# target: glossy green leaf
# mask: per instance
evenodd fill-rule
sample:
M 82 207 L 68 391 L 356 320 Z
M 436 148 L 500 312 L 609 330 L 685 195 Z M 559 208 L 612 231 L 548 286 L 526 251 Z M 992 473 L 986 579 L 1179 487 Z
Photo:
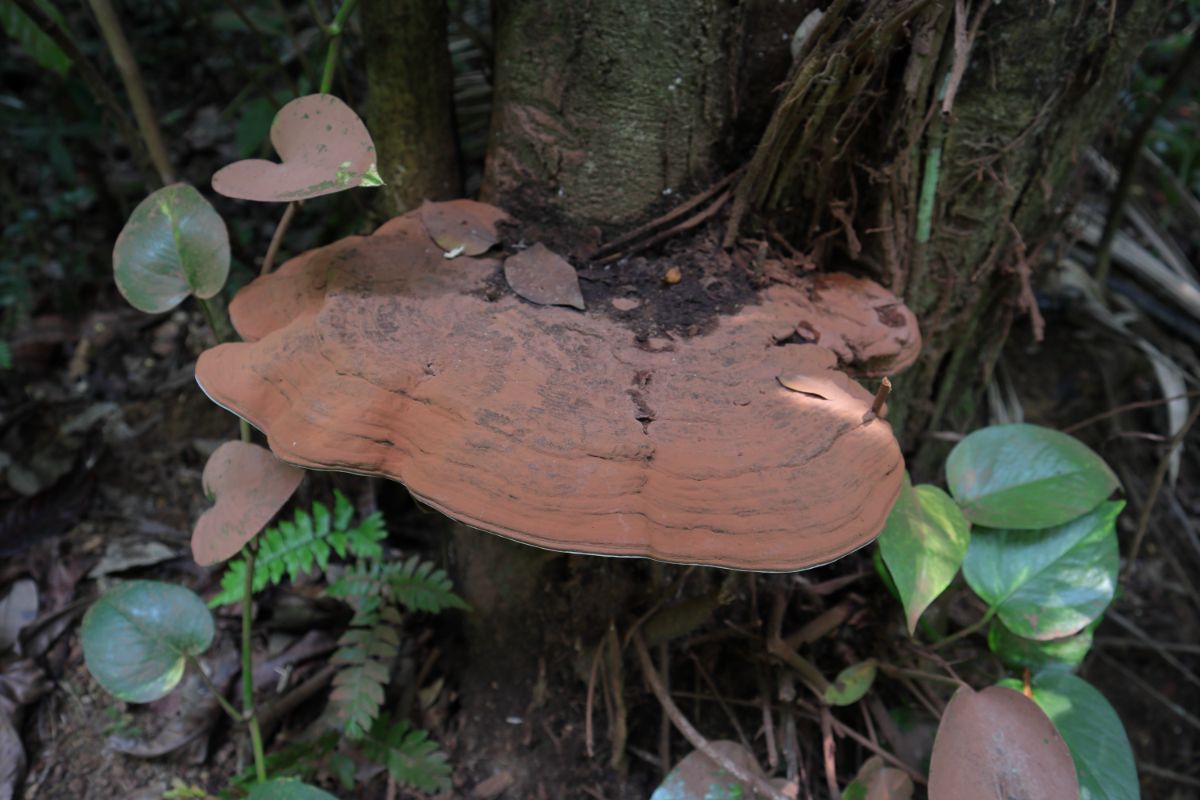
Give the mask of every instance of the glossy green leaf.
M 880 551 L 905 608 L 908 631 L 912 634 L 922 613 L 952 582 L 965 556 L 970 538 L 970 525 L 952 499 L 938 487 L 927 485 L 912 487 L 906 473 L 900 495 L 892 510 L 878 539 Z
M 837 677 L 826 689 L 823 696 L 825 702 L 833 706 L 841 706 L 852 705 L 862 698 L 871 687 L 876 676 L 877 666 L 874 659 L 870 659 L 853 665 L 842 670 Z
M 169 693 L 182 678 L 188 656 L 199 654 L 208 648 L 214 636 L 213 618 L 201 598 L 184 587 L 156 581 L 131 581 L 122 584 L 100 596 L 83 617 L 81 637 L 86 665 L 93 676 L 110 694 L 129 702 L 151 702 Z
M 1119 560 L 1115 521 L 1125 504 L 1121 501 L 1106 503 L 1087 514 L 1063 525 L 1043 531 L 1024 531 L 975 529 L 963 565 L 964 576 L 971 587 L 997 614 L 1009 631 L 1023 637 L 1043 641 L 1062 638 L 1077 633 L 1102 614 L 1114 596 Z
M 1033 699 L 1053 722 L 1071 752 L 1080 785 L 1080 800 L 1139 800 L 1140 791 L 1134 758 L 1124 727 L 1116 712 L 1100 692 L 1079 677 L 1062 670 L 1045 670 L 1036 674 L 1031 681 Z M 1000 684 L 1021 690 L 1020 680 L 1005 680 Z
M 971 522 L 989 527 L 1028 530 L 1060 525 L 1091 510 L 1108 497 L 1119 484 L 1113 472 L 1099 456 L 1075 438 L 1053 430 L 1026 424 L 989 426 L 972 433 L 956 445 L 946 460 L 946 475 L 951 494 Z
M 72 61 L 51 37 L 39 27 L 35 21 L 31 18 L 11 0 L 0 0 L 0 27 L 31 57 L 41 66 L 62 76 L 66 75 L 72 65 Z M 47 0 L 34 0 L 40 9 L 55 21 L 63 24 L 61 13 Z
M 338 800 L 335 796 L 325 791 L 294 779 L 277 779 L 254 785 L 247 796 L 247 800 Z
M 132 306 L 147 313 L 158 313 L 170 310 L 192 294 L 204 299 L 217 294 L 224 286 L 230 268 L 230 244 L 224 221 L 211 205 L 191 186 L 180 183 L 158 189 L 136 207 L 118 237 L 113 253 L 114 274 L 118 289 Z
M 1007 665 L 1012 668 L 1038 670 L 1050 667 L 1075 667 L 1081 663 L 1092 645 L 1094 623 L 1075 635 L 1044 641 L 1038 641 L 1018 636 L 1010 631 L 998 620 L 994 620 L 988 634 L 988 647 Z

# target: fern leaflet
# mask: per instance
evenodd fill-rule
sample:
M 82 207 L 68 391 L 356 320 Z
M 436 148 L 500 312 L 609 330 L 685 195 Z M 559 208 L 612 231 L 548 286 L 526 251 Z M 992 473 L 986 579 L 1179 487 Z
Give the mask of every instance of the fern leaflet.
M 376 763 L 384 764 L 397 782 L 423 792 L 445 791 L 450 788 L 451 769 L 446 754 L 440 751 L 436 742 L 430 740 L 427 731 L 414 728 L 405 720 L 393 723 L 385 716 L 381 716 L 360 743 L 363 755 Z
M 403 562 L 359 564 L 329 585 L 327 592 L 331 596 L 348 600 L 361 599 L 372 596 L 381 596 L 399 603 L 412 610 L 436 613 L 446 608 L 470 609 L 468 604 L 453 591 L 453 584 L 443 569 L 437 569 L 433 563 L 414 556 Z
M 336 489 L 333 513 L 321 502 L 314 503 L 311 514 L 303 509 L 297 510 L 292 521 L 284 520 L 259 535 L 259 550 L 254 563 L 253 590 L 256 594 L 270 584 L 279 584 L 285 574 L 292 580 L 317 568 L 327 568 L 331 552 L 342 558 L 351 557 L 372 560 L 382 558 L 382 541 L 387 535 L 381 516 L 378 512 L 367 517 L 355 527 L 349 527 L 354 511 L 348 499 Z M 221 592 L 208 602 L 210 608 L 242 602 L 246 565 L 245 558 L 241 557 L 230 562 L 221 579 Z
M 339 648 L 334 654 L 330 663 L 343 665 L 334 678 L 330 700 L 336 717 L 348 738 L 357 739 L 365 735 L 378 715 L 384 700 L 384 688 L 389 681 L 391 665 L 399 650 L 399 627 L 402 620 L 398 610 L 377 597 L 367 597 L 356 612 L 350 627 L 338 641 Z

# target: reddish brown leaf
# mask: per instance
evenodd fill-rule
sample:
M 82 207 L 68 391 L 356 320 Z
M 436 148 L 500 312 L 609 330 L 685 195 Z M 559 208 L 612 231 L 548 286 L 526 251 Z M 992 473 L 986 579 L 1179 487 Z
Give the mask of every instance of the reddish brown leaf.
M 213 175 L 212 184 L 214 191 L 229 197 L 266 202 L 287 202 L 311 198 L 360 186 L 373 186 L 382 184 L 376 169 L 376 156 L 374 144 L 363 122 L 345 103 L 332 95 L 316 94 L 298 98 L 285 105 L 276 115 L 269 135 L 282 163 L 258 159 L 247 159 L 230 164 Z
M 429 235 L 442 250 L 455 255 L 475 256 L 484 253 L 499 241 L 495 224 L 508 218 L 503 211 L 487 204 L 469 200 L 456 200 L 442 203 L 424 203 L 419 210 L 421 220 Z
M 968 687 L 962 687 L 955 693 L 943 716 L 934 745 L 929 776 L 929 800 L 1061 800 L 1080 796 L 1075 767 L 1069 749 L 1050 720 L 1034 701 L 1009 688 L 994 685 L 977 693 Z
M 516 294 L 531 302 L 543 305 L 560 305 L 571 306 L 584 311 L 585 306 L 576 271 L 568 262 L 538 242 L 525 250 L 507 259 L 504 266 L 506 280 Z
M 220 446 L 207 461 L 202 480 L 206 493 L 215 498 L 216 504 L 203 514 L 198 521 L 192 536 L 193 555 L 198 564 L 209 565 L 225 561 L 238 553 L 245 544 L 263 529 L 298 487 L 304 471 L 278 460 L 270 451 L 249 443 L 230 441 Z

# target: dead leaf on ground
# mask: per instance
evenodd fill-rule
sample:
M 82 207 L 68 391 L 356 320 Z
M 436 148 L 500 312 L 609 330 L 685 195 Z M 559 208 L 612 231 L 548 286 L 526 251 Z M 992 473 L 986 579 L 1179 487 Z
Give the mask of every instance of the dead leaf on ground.
M 189 762 L 202 764 L 207 755 L 207 734 L 221 717 L 222 711 L 218 701 L 204 680 L 191 668 L 178 688 L 166 697 L 149 705 L 145 714 L 139 716 L 140 727 L 150 729 L 136 735 L 117 733 L 108 738 L 107 745 L 115 751 L 141 758 L 154 758 L 166 755 L 195 742 L 195 750 L 188 750 Z M 199 656 L 198 660 L 213 684 L 224 691 L 240 668 L 239 654 L 233 647 L 225 646 L 215 653 Z
M 885 766 L 883 760 L 878 756 L 872 756 L 864 762 L 855 779 L 846 789 L 842 796 L 847 800 L 911 800 L 914 790 L 912 779 L 902 770 Z
M 1034 701 L 1007 687 L 992 686 L 978 692 L 964 686 L 956 691 L 945 711 L 935 741 L 929 772 L 929 800 L 1058 800 L 1080 796 L 1075 767 L 1070 751 L 1052 722 Z
M 108 541 L 101 559 L 88 573 L 88 577 L 95 578 L 124 571 L 138 567 L 151 566 L 171 559 L 179 555 L 177 551 L 157 541 L 122 538 Z
M 216 504 L 200 517 L 193 532 L 192 548 L 195 561 L 202 566 L 219 563 L 236 555 L 246 543 L 265 527 L 298 487 L 304 475 L 304 471 L 278 460 L 271 452 L 259 446 L 239 441 L 229 441 L 218 448 L 208 460 L 202 478 L 206 494 L 215 498 Z
M 308 199 L 360 186 L 379 186 L 382 182 L 377 172 L 375 146 L 363 122 L 349 106 L 333 95 L 315 94 L 298 98 L 286 104 L 276 115 L 270 131 L 270 139 L 282 163 L 259 159 L 240 160 L 223 168 L 213 175 L 212 186 L 217 193 L 234 198 L 264 202 L 286 202 Z
M 0 653 L 7 651 L 18 642 L 20 631 L 37 617 L 39 609 L 38 587 L 32 579 L 21 579 L 14 582 L 7 596 L 0 600 Z
M 26 766 L 26 755 L 20 735 L 23 707 L 33 702 L 47 690 L 48 686 L 41 670 L 32 660 L 25 659 L 8 663 L 0 674 L 0 800 L 11 800 L 24 775 Z
M 497 223 L 508 218 L 503 211 L 487 204 L 469 200 L 457 200 L 443 203 L 424 203 L 419 210 L 421 220 L 427 232 L 437 245 L 448 254 L 474 256 L 482 254 L 498 243 Z
M 567 261 L 538 242 L 531 247 L 508 258 L 504 265 L 505 277 L 509 285 L 517 295 L 535 304 L 571 306 L 584 311 L 585 305 L 576 271 Z

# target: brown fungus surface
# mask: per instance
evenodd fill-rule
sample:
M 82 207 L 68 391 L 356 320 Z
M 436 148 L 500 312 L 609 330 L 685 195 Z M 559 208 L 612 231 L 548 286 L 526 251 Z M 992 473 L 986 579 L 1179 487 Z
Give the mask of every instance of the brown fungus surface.
M 461 256 L 447 261 L 422 224 L 418 212 L 388 222 L 370 237 L 353 237 L 302 255 L 243 289 L 230 306 L 235 325 L 247 342 L 221 345 L 201 355 L 196 376 L 209 396 L 266 432 L 272 449 L 284 460 L 303 466 L 385 476 L 403 482 L 420 500 L 469 525 L 545 548 L 769 571 L 795 570 L 827 563 L 867 543 L 879 532 L 900 488 L 904 460 L 885 420 L 862 421 L 873 396 L 839 370 L 836 351 L 818 345 L 778 346 L 778 333 L 812 314 L 812 299 L 802 286 L 775 284 L 698 336 L 641 338 L 612 315 L 532 304 L 499 288 L 500 259 Z M 820 398 L 789 390 L 777 378 L 803 374 L 827 388 Z

